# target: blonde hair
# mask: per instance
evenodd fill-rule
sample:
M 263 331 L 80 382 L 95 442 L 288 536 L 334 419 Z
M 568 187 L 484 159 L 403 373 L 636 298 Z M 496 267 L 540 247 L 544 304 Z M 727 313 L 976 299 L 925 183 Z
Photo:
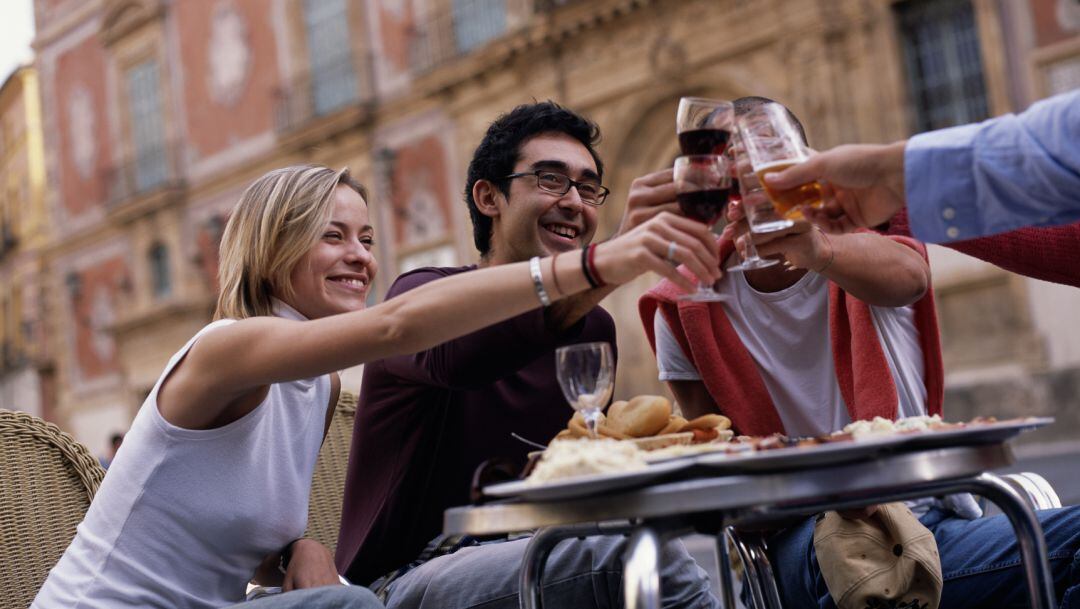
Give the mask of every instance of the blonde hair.
M 245 190 L 227 222 L 220 244 L 218 277 L 220 287 L 214 319 L 241 318 L 272 315 L 272 298 L 274 294 L 291 299 L 293 292 L 289 277 L 296 264 L 317 241 L 329 220 L 333 207 L 333 192 L 339 184 L 346 184 L 368 201 L 365 188 L 351 178 L 347 168 L 337 171 L 318 165 L 297 165 L 270 171 L 259 178 Z

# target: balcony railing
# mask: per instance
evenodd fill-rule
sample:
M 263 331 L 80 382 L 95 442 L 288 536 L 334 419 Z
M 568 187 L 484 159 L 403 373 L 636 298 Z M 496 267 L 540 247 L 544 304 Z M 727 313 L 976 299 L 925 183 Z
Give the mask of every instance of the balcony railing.
M 527 20 L 528 16 L 556 1 L 554 0 L 451 0 L 445 7 L 419 19 L 410 43 L 410 64 L 416 72 L 426 72 L 441 64 L 474 51 L 492 41 L 503 37 Z
M 369 61 L 358 61 L 351 52 L 345 52 L 339 58 L 312 67 L 309 71 L 299 74 L 287 86 L 277 91 L 275 112 L 276 126 L 279 132 L 291 131 L 315 119 L 332 114 L 346 107 L 370 101 L 373 88 L 370 78 Z
M 180 145 L 164 144 L 148 148 L 131 155 L 104 172 L 107 191 L 106 205 L 113 208 L 127 201 L 156 191 L 177 187 L 182 181 L 179 169 Z

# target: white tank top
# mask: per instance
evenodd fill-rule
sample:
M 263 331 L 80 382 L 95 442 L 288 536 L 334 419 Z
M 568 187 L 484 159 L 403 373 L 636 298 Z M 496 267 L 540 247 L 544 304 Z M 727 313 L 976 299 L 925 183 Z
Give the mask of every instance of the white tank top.
M 264 557 L 304 534 L 307 522 L 309 490 L 322 438 L 330 391 L 329 375 L 271 385 L 266 399 L 247 415 L 225 426 L 209 430 L 186 430 L 167 423 L 157 408 L 157 395 L 163 380 L 199 337 L 234 320 L 218 320 L 199 331 L 171 360 L 141 408 L 69 548 L 51 572 L 30 609 L 217 608 L 243 601 L 246 584 Z M 279 316 L 303 319 L 297 312 L 280 305 Z

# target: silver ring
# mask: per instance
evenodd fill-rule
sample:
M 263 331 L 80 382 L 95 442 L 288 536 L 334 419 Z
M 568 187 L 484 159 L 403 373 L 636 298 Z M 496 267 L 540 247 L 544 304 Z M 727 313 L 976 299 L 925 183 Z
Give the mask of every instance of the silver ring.
M 675 257 L 675 254 L 677 250 L 677 245 L 675 241 L 669 241 L 666 257 L 667 262 L 673 266 L 678 266 L 679 262 Z

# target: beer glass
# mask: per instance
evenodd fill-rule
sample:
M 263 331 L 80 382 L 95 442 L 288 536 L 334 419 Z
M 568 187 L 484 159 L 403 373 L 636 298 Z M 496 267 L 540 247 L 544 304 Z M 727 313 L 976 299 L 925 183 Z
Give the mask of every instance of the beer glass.
M 557 380 L 565 398 L 575 410 L 581 411 L 591 437 L 598 438 L 597 427 L 601 411 L 607 404 L 613 391 L 614 361 L 610 345 L 606 342 L 590 342 L 561 347 L 555 351 Z
M 681 151 L 683 155 L 723 154 L 726 149 L 734 131 L 734 113 L 733 104 L 729 101 L 692 97 L 684 97 L 680 99 L 677 114 L 677 133 Z
M 754 210 L 764 207 L 773 208 L 763 192 L 750 164 L 737 134 L 728 150 L 733 178 L 731 200 L 735 200 L 738 192 L 737 200 L 742 204 L 748 223 L 753 233 Z M 753 242 L 751 234 L 747 240 L 746 256 L 741 263 L 727 268 L 728 271 L 739 272 L 765 268 L 778 264 L 779 260 L 771 259 L 764 259 L 760 257 Z M 785 227 L 790 226 L 793 222 L 781 219 L 781 222 L 786 222 Z
M 676 190 L 676 198 L 683 214 L 690 218 L 700 221 L 711 228 L 722 216 L 729 199 L 732 186 L 731 163 L 726 155 L 709 154 L 684 156 L 676 158 L 674 166 L 674 182 Z M 718 301 L 724 298 L 713 290 L 712 286 L 699 281 L 697 292 L 680 296 L 681 300 L 708 301 Z
M 809 150 L 803 142 L 798 130 L 784 107 L 776 103 L 767 103 L 753 109 L 738 119 L 738 127 L 742 141 L 755 173 L 780 217 L 791 220 L 802 219 L 803 215 L 799 209 L 803 204 L 819 208 L 823 203 L 820 185 L 816 182 L 806 183 L 791 189 L 781 190 L 770 188 L 764 180 L 766 174 L 783 170 L 809 158 Z
M 752 232 L 761 234 L 779 231 L 789 228 L 795 224 L 793 220 L 781 217 L 773 203 L 765 193 L 763 187 L 754 170 L 741 138 L 737 132 L 730 149 L 734 159 L 736 174 L 739 179 L 739 189 L 747 219 Z

